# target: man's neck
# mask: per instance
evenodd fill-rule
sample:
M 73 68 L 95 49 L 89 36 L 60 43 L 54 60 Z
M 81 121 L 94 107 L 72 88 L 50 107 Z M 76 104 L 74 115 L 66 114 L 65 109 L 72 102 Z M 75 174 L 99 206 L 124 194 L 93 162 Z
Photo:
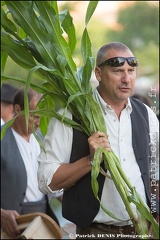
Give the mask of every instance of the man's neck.
M 23 138 L 24 138 L 28 143 L 31 135 L 31 133 L 28 133 L 26 129 L 22 129 L 21 126 L 18 121 L 14 120 L 16 121 L 12 124 L 11 128 L 15 131 Z

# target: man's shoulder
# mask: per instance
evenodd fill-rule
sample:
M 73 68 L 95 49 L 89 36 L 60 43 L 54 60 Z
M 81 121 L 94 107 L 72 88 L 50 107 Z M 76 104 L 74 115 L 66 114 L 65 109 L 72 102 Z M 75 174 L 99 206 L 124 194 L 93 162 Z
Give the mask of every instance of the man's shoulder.
M 130 98 L 131 104 L 136 104 L 137 106 L 141 106 L 146 108 L 146 105 L 140 100 L 136 98 L 132 97 Z
M 11 127 L 7 127 L 7 129 L 4 129 L 5 125 L 5 124 L 1 126 L 1 135 L 3 133 L 4 135 L 4 137 L 2 139 L 7 137 L 13 135 L 11 129 Z M 3 131 L 4 131 L 5 132 L 3 132 Z
M 12 132 L 11 127 L 8 127 L 6 131 L 3 133 L 2 130 L 2 128 L 5 126 L 2 126 L 1 131 L 1 151 L 6 151 L 6 149 L 8 149 L 12 148 L 12 147 L 14 144 L 14 136 Z M 2 138 L 2 134 L 5 134 L 3 136 Z
M 149 116 L 148 111 L 145 104 L 141 101 L 139 99 L 133 98 L 131 96 L 130 100 L 132 107 L 132 111 L 131 115 L 134 120 L 137 119 L 138 116 L 138 119 L 142 119 L 146 121 L 148 126 L 149 123 L 148 122 Z
M 133 108 L 134 107 L 136 108 L 140 111 L 143 111 L 141 112 L 143 115 L 144 110 L 150 117 L 154 118 L 157 118 L 156 114 L 153 110 L 152 107 L 150 107 L 144 103 L 140 100 L 133 97 L 133 99 L 131 96 L 130 100 Z
M 3 125 L 5 124 L 5 122 L 1 117 L 1 128 L 2 126 Z
M 141 113 L 146 113 L 147 115 L 148 109 L 147 111 L 147 106 L 140 100 L 133 97 L 132 98 L 131 96 L 130 101 L 134 112 L 136 110 L 140 112 Z

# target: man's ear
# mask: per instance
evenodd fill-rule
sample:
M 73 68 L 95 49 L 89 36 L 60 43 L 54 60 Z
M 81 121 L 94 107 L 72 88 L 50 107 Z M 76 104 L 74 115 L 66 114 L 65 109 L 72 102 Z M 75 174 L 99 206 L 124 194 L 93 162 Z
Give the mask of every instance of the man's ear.
M 100 68 L 96 66 L 95 69 L 95 74 L 96 78 L 100 83 L 101 79 L 101 69 Z
M 20 115 L 19 114 L 21 111 L 21 107 L 17 104 L 15 104 L 14 107 L 14 111 L 16 115 Z

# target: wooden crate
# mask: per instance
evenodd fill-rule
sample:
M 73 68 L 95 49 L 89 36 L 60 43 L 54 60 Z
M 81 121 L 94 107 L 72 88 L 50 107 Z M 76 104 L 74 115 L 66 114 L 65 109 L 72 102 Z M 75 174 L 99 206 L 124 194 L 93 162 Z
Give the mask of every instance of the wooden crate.
M 18 217 L 16 219 L 18 226 L 21 231 L 21 235 L 16 238 L 18 239 L 62 239 L 62 232 L 59 226 L 58 225 L 52 218 L 45 214 L 43 213 L 38 212 L 34 213 L 21 215 Z M 2 231 L 1 232 L 1 239 L 13 239 L 6 235 L 7 234 Z

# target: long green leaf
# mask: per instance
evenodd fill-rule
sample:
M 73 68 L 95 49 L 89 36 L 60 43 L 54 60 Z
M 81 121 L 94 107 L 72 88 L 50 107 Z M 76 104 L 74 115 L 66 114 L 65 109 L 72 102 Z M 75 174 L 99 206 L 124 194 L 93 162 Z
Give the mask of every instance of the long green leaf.
M 46 1 L 38 2 L 40 1 L 35 1 L 37 6 L 38 6 L 38 11 L 40 15 L 39 17 L 40 19 L 43 12 L 43 24 L 50 37 L 50 41 L 53 43 L 57 43 L 57 44 L 59 48 L 58 50 L 60 54 L 64 56 L 68 59 L 68 63 L 71 69 L 77 70 L 75 64 L 72 59 L 71 54 L 71 52 L 66 41 L 65 40 L 62 36 L 61 30 L 59 22 L 59 16 L 55 14 L 52 7 Z M 70 30 L 73 30 L 71 27 Z M 63 23 L 64 25 L 66 24 L 64 23 Z M 68 17 L 69 19 L 69 16 Z
M 85 65 L 86 60 L 90 57 L 92 56 L 91 46 L 91 42 L 89 37 L 87 29 L 85 27 L 85 29 L 82 36 L 81 47 L 81 51 L 84 63 Z
M 86 62 L 83 68 L 82 81 L 81 80 L 82 91 L 86 92 L 84 93 L 92 94 L 92 87 L 90 83 L 90 81 L 94 65 L 94 62 L 93 58 L 90 58 L 86 59 Z
M 99 148 L 100 149 L 97 149 L 94 155 L 93 164 L 92 168 L 91 175 L 92 176 L 91 181 L 93 192 L 95 196 L 99 202 L 101 206 L 101 207 L 104 211 L 107 214 L 111 217 L 117 220 L 123 221 L 122 220 L 116 217 L 116 216 L 103 206 L 98 196 L 98 193 L 99 187 L 97 179 L 100 171 L 100 166 L 102 157 L 103 149 Z
M 5 124 L 1 130 L 1 140 L 2 140 L 8 128 L 12 125 L 15 120 L 17 116 L 16 116 L 10 120 Z
M 7 15 L 4 11 L 2 7 L 1 9 L 1 20 L 2 26 L 7 32 L 12 33 L 16 31 L 17 31 L 17 29 L 15 25 L 11 20 L 7 18 Z
M 96 8 L 99 1 L 90 1 L 88 6 L 87 9 L 85 20 L 85 24 L 87 25 Z
M 3 32 L 1 32 L 1 50 L 6 52 L 17 64 L 26 69 L 30 69 L 30 67 L 32 67 L 36 65 L 36 64 L 32 56 L 25 47 L 20 44 L 16 42 L 7 34 Z M 22 51 L 24 55 L 25 53 L 25 57 L 23 57 L 22 53 Z
M 75 28 L 72 20 L 73 20 L 68 10 L 66 10 L 64 11 L 59 14 L 61 23 L 64 30 L 67 33 L 68 37 L 68 44 L 70 48 L 71 53 L 73 53 L 74 50 L 76 45 L 76 39 Z
M 53 58 L 51 55 L 51 43 L 48 43 L 47 45 L 48 40 L 47 39 L 47 33 L 44 29 L 43 27 L 38 20 L 38 18 L 36 14 L 32 11 L 32 14 L 30 14 L 31 2 L 29 1 L 6 1 L 6 4 L 7 6 L 11 12 L 14 19 L 26 32 L 28 36 L 32 36 L 32 40 L 38 50 L 44 55 L 45 55 L 45 63 L 46 61 L 48 67 L 53 66 L 54 64 Z M 28 8 L 28 12 L 27 10 Z
M 5 52 L 1 52 L 1 73 L 3 73 L 5 68 L 6 63 L 8 56 L 9 55 Z

